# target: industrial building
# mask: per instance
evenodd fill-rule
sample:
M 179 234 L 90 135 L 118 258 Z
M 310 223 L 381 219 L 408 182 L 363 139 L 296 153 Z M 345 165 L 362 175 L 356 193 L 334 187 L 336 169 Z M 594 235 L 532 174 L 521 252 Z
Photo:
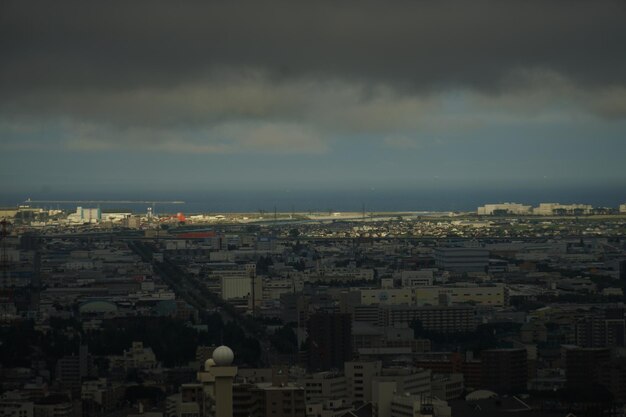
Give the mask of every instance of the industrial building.
M 483 248 L 465 247 L 437 247 L 434 251 L 435 262 L 436 266 L 447 271 L 462 273 L 465 272 L 484 272 L 489 263 L 489 251 Z

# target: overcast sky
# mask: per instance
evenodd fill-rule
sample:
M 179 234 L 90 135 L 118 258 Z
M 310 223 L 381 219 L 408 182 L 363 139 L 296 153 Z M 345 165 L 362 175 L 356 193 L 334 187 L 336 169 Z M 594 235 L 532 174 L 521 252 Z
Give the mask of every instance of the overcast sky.
M 626 183 L 626 2 L 561 0 L 487 1 L 216 1 L 212 2 L 130 1 L 16 1 L 0 2 L 0 173 L 5 191 L 35 193 L 42 190 L 107 190 L 277 187 L 434 186 L 438 181 L 463 186 L 534 184 L 615 184 L 621 191 Z

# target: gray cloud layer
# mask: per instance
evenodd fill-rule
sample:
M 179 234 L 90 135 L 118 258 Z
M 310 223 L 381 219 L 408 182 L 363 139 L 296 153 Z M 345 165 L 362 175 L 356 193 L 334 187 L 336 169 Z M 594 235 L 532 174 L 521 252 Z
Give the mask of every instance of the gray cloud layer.
M 429 137 L 444 129 L 472 129 L 485 121 L 487 112 L 491 123 L 516 118 L 556 117 L 563 108 L 616 120 L 626 117 L 626 1 L 541 0 L 413 1 L 245 1 L 175 2 L 154 0 L 96 2 L 92 1 L 2 1 L 0 8 L 0 123 L 13 133 L 27 124 L 46 132 L 52 123 L 65 133 L 65 144 L 72 149 L 98 149 L 154 145 L 154 150 L 225 153 L 240 149 L 289 149 L 318 153 L 327 149 L 327 136 L 376 133 L 391 147 L 405 149 L 417 148 L 408 137 L 425 131 Z M 461 115 L 446 110 L 446 92 L 462 91 L 467 104 Z

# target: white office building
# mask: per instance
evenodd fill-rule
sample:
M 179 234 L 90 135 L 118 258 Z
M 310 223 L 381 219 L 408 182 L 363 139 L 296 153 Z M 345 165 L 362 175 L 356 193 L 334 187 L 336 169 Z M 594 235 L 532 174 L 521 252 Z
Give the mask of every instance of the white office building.
M 532 214 L 532 207 L 529 205 L 525 205 L 517 203 L 500 203 L 498 204 L 487 204 L 481 207 L 478 207 L 477 212 L 478 215 L 487 215 L 508 214 L 512 214 L 525 215 Z

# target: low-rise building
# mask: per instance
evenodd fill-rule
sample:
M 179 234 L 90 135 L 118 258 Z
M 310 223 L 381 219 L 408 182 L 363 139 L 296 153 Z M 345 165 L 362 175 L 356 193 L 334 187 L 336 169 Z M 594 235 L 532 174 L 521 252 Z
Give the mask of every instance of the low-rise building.
M 489 264 L 489 251 L 479 247 L 439 247 L 434 250 L 435 265 L 440 268 L 448 271 L 460 273 L 467 272 L 484 272 Z
M 433 396 L 446 401 L 461 397 L 464 392 L 464 377 L 462 373 L 452 373 L 448 374 L 433 374 L 431 385 L 431 391 Z
M 307 403 L 318 400 L 320 401 L 325 400 L 347 398 L 347 383 L 346 378 L 344 375 L 333 372 L 318 372 L 310 375 L 302 381 L 304 386 Z
M 410 325 L 415 321 L 419 321 L 425 330 L 443 333 L 468 332 L 472 331 L 476 329 L 475 311 L 473 306 L 459 306 L 381 306 L 380 309 L 380 325 L 385 326 L 396 326 L 402 323 Z
M 34 417 L 34 406 L 33 402 L 27 401 L 20 401 L 0 400 L 0 417 Z
M 551 216 L 552 215 L 584 215 L 591 214 L 593 210 L 593 206 L 584 204 L 571 204 L 549 203 L 540 203 L 539 206 L 533 209 L 533 213 L 537 215 Z
M 133 342 L 131 347 L 129 350 L 125 350 L 121 356 L 114 356 L 110 357 L 110 364 L 111 368 L 120 368 L 126 371 L 133 369 L 153 369 L 157 367 L 158 363 L 155 355 L 153 351 L 150 347 L 144 347 L 142 342 Z

